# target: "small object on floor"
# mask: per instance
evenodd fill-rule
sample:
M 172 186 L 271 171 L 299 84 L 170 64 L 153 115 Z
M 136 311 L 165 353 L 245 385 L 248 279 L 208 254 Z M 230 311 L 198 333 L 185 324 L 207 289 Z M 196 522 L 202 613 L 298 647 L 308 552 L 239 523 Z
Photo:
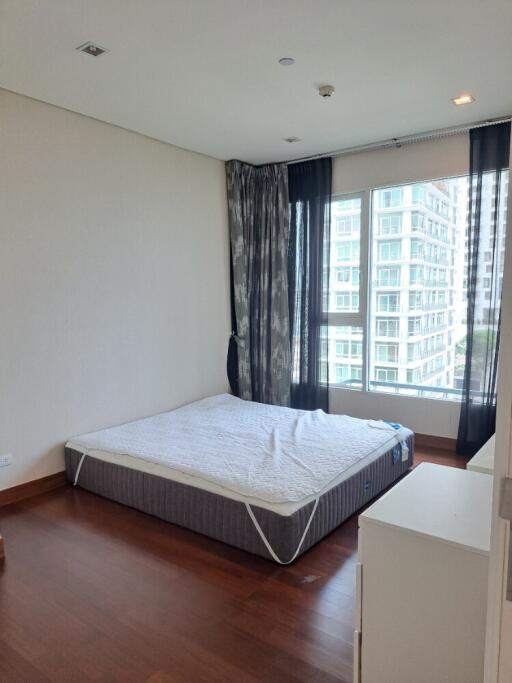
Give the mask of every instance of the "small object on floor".
M 305 584 L 306 583 L 312 583 L 321 577 L 317 575 L 306 575 L 301 581 L 301 583 Z

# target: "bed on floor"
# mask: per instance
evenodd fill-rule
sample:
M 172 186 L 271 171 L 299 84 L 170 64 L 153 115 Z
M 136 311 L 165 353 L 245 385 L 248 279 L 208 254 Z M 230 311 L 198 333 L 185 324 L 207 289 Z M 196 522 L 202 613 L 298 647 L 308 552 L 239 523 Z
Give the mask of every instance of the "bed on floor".
M 87 490 L 282 564 L 290 563 L 406 472 L 412 463 L 413 433 L 400 425 L 329 414 L 319 411 L 304 411 L 244 401 L 227 393 L 198 401 L 169 412 L 73 438 L 65 445 L 66 470 L 69 481 Z

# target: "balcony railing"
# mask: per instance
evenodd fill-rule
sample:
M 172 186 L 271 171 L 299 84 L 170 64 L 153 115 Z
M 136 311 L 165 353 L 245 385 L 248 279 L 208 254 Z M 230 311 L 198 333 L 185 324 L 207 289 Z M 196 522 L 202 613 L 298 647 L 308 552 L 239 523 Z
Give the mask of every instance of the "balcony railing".
M 376 380 L 369 380 L 369 388 L 375 390 L 382 388 L 390 393 L 394 393 L 399 394 L 404 393 L 404 390 L 408 392 L 414 391 L 416 397 L 425 397 L 428 395 L 436 394 L 436 398 L 447 400 L 452 400 L 457 401 L 461 399 L 463 393 L 461 389 L 413 384 L 380 381 Z M 361 386 L 360 380 L 347 379 L 336 386 L 344 386 L 352 389 L 354 384 Z M 482 392 L 472 392 L 472 397 L 477 398 L 483 396 Z
M 458 401 L 462 399 L 463 389 L 403 383 L 389 382 L 374 380 L 370 380 L 368 384 L 370 389 L 376 390 L 380 387 L 388 390 L 389 393 L 404 394 L 403 389 L 408 392 L 416 391 L 415 397 L 423 397 L 432 398 L 432 394 L 436 394 L 435 398 L 440 399 Z M 350 388 L 361 389 L 361 380 L 349 379 L 335 385 Z M 488 396 L 484 392 L 472 390 L 470 393 L 470 398 L 472 402 L 479 403 L 481 399 Z M 406 394 L 411 396 L 411 393 Z

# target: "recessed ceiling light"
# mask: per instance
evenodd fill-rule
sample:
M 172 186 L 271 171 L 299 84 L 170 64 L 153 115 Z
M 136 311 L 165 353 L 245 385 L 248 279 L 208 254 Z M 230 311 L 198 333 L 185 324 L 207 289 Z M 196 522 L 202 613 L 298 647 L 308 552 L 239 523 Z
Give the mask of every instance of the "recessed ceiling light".
M 289 136 L 291 137 L 284 138 L 284 141 L 291 144 L 292 143 L 299 142 L 300 140 L 300 138 L 295 136 Z
M 452 101 L 454 104 L 458 106 L 472 103 L 476 100 L 475 99 L 471 94 L 462 94 L 457 97 L 453 98 Z
M 290 66 L 294 64 L 295 63 L 295 59 L 291 57 L 284 57 L 279 59 L 279 64 L 283 66 Z
M 109 50 L 91 42 L 87 42 L 77 47 L 76 49 L 92 56 L 97 57 L 105 53 L 109 52 Z

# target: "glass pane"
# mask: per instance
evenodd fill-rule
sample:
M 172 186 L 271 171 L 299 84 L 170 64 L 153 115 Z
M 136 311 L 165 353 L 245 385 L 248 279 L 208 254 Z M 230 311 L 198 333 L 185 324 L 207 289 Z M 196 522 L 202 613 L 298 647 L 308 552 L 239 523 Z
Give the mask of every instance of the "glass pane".
M 346 199 L 336 199 L 332 204 L 330 267 L 329 293 L 327 299 L 327 308 L 329 312 L 346 312 L 355 313 L 359 312 L 360 270 L 361 197 Z
M 351 326 L 332 326 L 324 326 L 322 331 L 325 341 L 322 347 L 322 362 L 324 367 L 329 366 L 329 384 L 349 388 L 362 389 L 363 349 L 363 331 L 361 327 Z
M 370 300 L 369 385 L 371 390 L 453 400 L 460 399 L 464 372 L 467 301 L 465 295 L 468 271 L 468 177 L 462 177 L 382 189 L 373 192 L 372 238 L 371 243 L 372 267 Z M 493 235 L 492 220 L 496 191 L 493 173 L 483 179 L 482 216 L 477 286 L 478 292 L 474 324 L 484 329 L 489 317 L 489 302 L 492 287 L 502 289 L 508 174 L 503 174 L 499 212 L 498 235 Z M 491 263 L 495 238 L 500 266 L 493 279 Z

